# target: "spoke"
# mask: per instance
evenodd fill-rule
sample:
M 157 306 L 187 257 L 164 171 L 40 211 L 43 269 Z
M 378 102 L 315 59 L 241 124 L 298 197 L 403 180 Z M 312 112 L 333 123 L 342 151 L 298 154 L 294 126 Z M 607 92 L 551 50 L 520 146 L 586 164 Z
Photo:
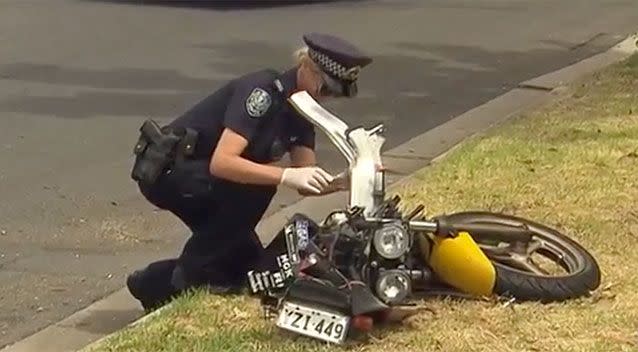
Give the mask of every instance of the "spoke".
M 515 242 L 517 243 L 511 243 L 505 246 L 499 246 L 484 244 L 479 244 L 481 249 L 490 259 L 512 267 L 521 270 L 529 272 L 538 275 L 546 276 L 551 274 L 549 272 L 542 268 L 532 260 L 531 255 L 538 250 L 545 247 L 545 244 L 542 240 L 534 239 L 527 243 Z
M 532 240 L 528 245 L 526 252 L 528 256 L 535 252 L 539 249 L 544 247 L 544 242 L 541 240 Z
M 490 255 L 494 256 L 503 255 L 508 255 L 509 251 L 509 247 L 502 247 L 487 245 L 479 245 L 480 249 L 486 253 L 486 255 L 490 256 Z
M 549 273 L 541 268 L 532 261 L 531 258 L 525 257 L 527 256 L 513 254 L 509 256 L 500 258 L 502 262 L 510 265 L 515 268 L 533 273 L 537 275 L 549 275 Z
M 549 272 L 541 268 L 529 258 L 526 259 L 528 260 L 521 260 L 520 263 L 526 269 L 531 272 L 535 274 L 544 276 L 549 275 Z

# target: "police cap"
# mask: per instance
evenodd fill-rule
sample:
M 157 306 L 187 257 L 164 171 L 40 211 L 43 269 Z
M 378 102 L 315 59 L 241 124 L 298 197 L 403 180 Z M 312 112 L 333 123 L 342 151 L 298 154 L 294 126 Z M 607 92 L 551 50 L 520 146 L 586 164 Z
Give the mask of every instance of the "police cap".
M 322 72 L 325 81 L 332 94 L 340 96 L 344 96 L 351 97 L 357 94 L 357 81 L 361 69 L 372 62 L 372 58 L 368 56 L 352 44 L 343 39 L 329 34 L 315 33 L 304 34 L 303 39 L 308 47 L 308 52 L 311 59 L 318 65 Z

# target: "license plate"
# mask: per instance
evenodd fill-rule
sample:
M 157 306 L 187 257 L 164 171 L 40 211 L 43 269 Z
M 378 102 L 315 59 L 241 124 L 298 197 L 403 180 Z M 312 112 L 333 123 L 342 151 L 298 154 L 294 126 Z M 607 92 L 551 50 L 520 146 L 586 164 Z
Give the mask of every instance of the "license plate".
M 351 317 L 290 302 L 285 302 L 279 314 L 276 325 L 281 328 L 314 338 L 338 344 L 342 344 L 346 337 Z

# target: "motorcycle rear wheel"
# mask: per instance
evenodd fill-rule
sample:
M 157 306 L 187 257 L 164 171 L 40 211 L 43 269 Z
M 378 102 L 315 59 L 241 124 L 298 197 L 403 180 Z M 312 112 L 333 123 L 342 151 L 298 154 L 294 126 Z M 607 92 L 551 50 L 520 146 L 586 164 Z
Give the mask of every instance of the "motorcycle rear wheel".
M 532 242 L 525 244 L 506 244 L 505 248 L 502 243 L 495 245 L 480 237 L 470 234 L 492 262 L 496 270 L 496 280 L 494 291 L 496 295 L 511 297 L 518 301 L 558 302 L 585 296 L 600 286 L 601 277 L 600 268 L 594 257 L 581 245 L 558 230 L 542 224 L 523 218 L 504 214 L 481 211 L 468 211 L 445 215 L 446 219 L 454 224 L 467 223 L 495 224 L 517 226 L 525 225 L 533 233 Z M 554 274 L 539 267 L 530 257 L 536 252 L 561 267 L 566 272 Z

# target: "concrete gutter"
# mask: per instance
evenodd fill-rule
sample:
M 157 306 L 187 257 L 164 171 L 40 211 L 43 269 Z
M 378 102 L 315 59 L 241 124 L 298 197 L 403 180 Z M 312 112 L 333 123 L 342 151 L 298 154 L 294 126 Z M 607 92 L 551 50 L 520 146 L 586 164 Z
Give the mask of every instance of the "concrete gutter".
M 604 52 L 564 68 L 521 83 L 518 87 L 445 123 L 422 134 L 395 148 L 384 153 L 384 164 L 390 169 L 399 171 L 401 175 L 392 175 L 388 177 L 388 185 L 394 185 L 409 178 L 410 174 L 438 160 L 465 139 L 481 132 L 512 117 L 552 99 L 553 91 L 586 75 L 623 60 L 638 51 L 638 32 Z M 136 320 L 143 313 L 137 301 L 123 288 L 99 301 L 59 322 L 54 324 L 27 338 L 4 348 L 0 352 L 37 352 L 88 351 L 98 345 L 111 334 L 122 328 L 137 325 L 158 314 L 169 306 Z M 264 235 L 261 241 L 268 244 L 287 219 L 297 212 L 305 213 L 319 221 L 332 210 L 347 203 L 347 195 L 342 193 L 319 198 L 306 198 L 275 213 L 261 222 L 256 229 Z

